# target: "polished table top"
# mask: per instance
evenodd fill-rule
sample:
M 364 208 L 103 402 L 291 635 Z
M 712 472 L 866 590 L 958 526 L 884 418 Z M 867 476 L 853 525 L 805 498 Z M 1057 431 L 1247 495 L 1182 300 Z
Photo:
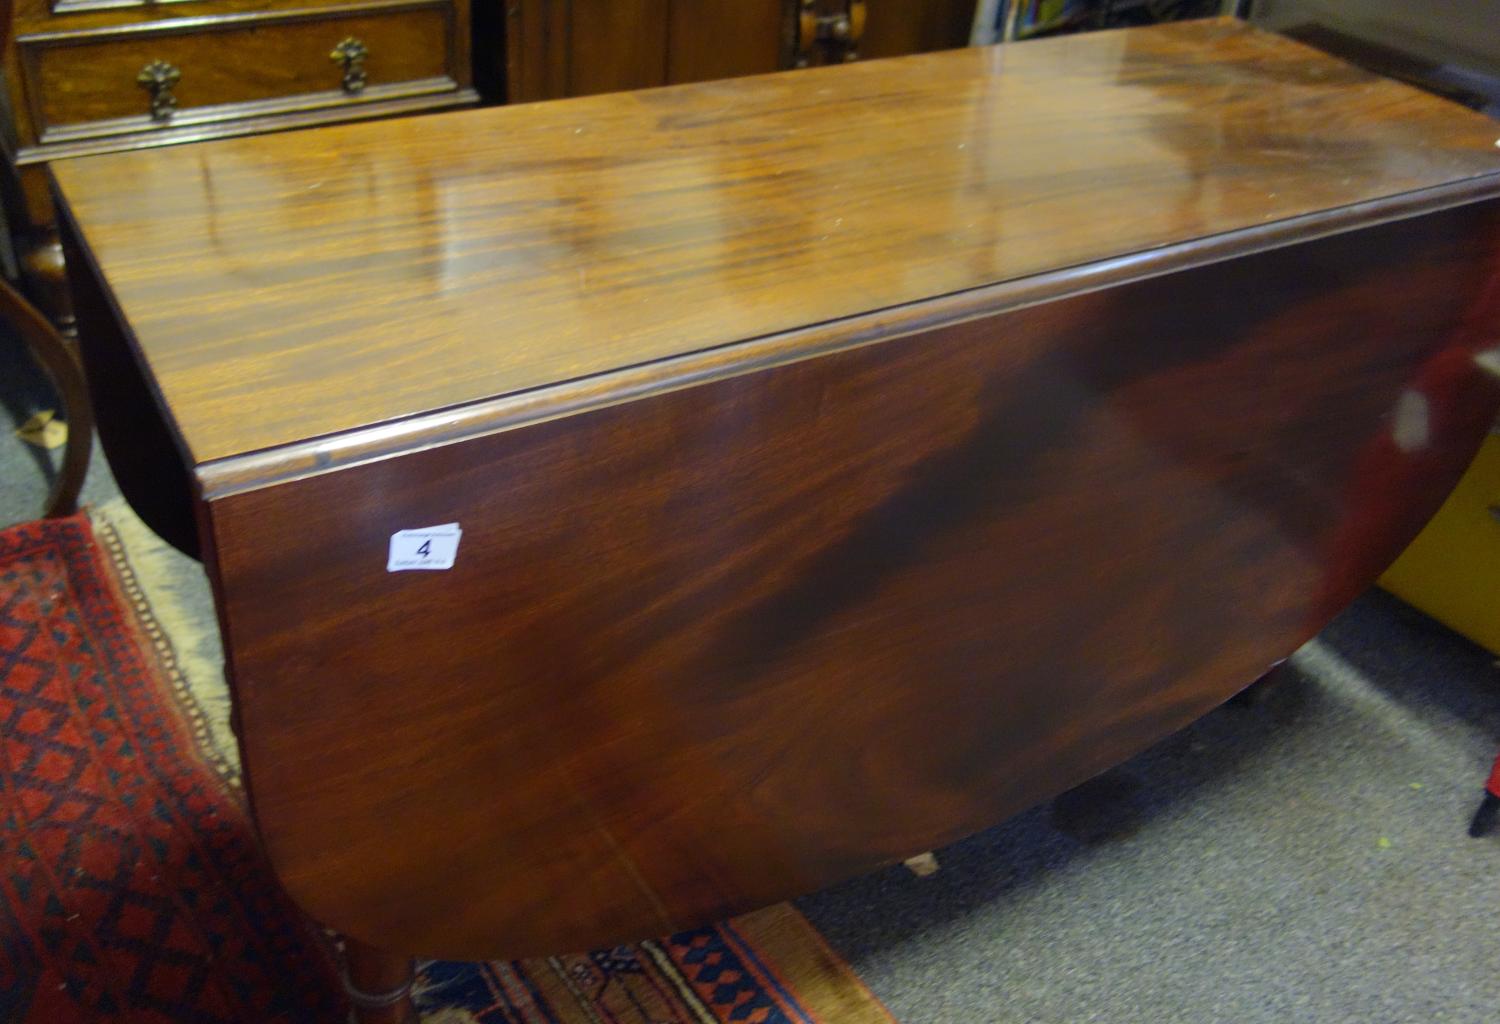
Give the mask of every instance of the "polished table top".
M 1499 127 L 1476 114 L 1231 21 L 1208 21 L 616 95 L 87 158 L 55 164 L 55 175 L 144 355 L 192 461 L 200 464 L 584 378 L 936 296 L 1237 232 L 1405 193 L 1500 175 Z

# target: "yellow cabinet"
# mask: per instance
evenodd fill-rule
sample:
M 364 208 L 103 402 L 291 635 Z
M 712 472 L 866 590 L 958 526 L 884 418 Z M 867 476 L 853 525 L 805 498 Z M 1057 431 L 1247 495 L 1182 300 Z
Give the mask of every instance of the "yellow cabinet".
M 1432 520 L 1379 581 L 1384 588 L 1493 652 L 1500 653 L 1500 433 L 1492 433 L 1486 440 L 1468 471 Z

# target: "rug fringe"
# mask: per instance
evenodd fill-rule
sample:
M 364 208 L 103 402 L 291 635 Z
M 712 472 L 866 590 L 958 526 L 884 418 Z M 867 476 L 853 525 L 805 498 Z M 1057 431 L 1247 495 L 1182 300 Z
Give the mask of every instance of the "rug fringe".
M 88 510 L 98 539 L 131 607 L 147 629 L 147 638 L 194 730 L 194 736 L 205 759 L 231 784 L 238 787 L 240 770 L 237 744 L 230 725 L 231 707 L 216 621 L 204 622 L 205 609 L 213 607 L 199 566 L 167 545 L 139 519 L 122 498 L 117 497 Z

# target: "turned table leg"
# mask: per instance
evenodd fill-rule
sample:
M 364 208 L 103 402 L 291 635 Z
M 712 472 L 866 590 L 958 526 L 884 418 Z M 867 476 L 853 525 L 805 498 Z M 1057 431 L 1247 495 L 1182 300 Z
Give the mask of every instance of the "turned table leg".
M 411 996 L 415 974 L 413 958 L 371 948 L 351 939 L 345 939 L 344 985 L 352 1007 L 352 1019 L 359 1024 L 417 1024 L 418 1019 Z

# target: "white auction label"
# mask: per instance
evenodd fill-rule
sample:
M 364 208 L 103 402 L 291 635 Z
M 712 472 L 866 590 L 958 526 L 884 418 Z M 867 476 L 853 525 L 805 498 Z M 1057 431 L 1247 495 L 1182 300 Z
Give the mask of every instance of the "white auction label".
M 389 572 L 412 570 L 447 570 L 454 565 L 462 531 L 456 522 L 432 527 L 401 530 L 391 535 L 387 566 Z

